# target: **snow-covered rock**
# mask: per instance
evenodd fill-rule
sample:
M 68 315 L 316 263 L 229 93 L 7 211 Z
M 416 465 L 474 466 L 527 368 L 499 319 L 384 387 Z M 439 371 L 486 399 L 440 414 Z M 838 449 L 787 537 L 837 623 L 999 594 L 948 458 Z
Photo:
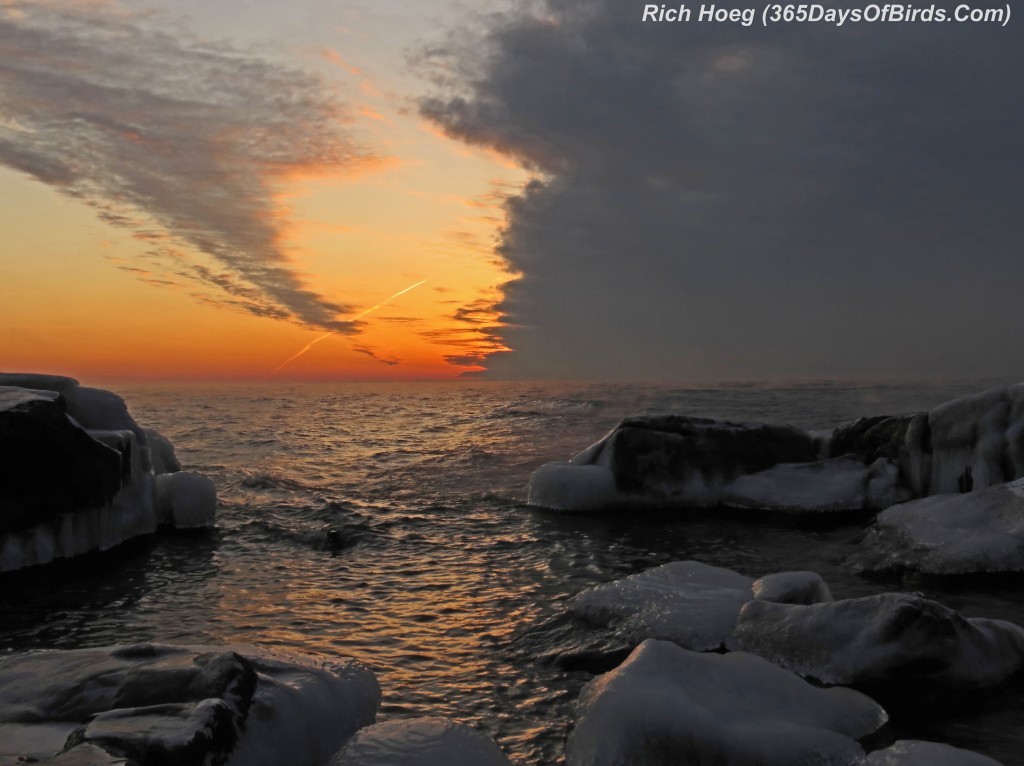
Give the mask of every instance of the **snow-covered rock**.
M 847 561 L 860 571 L 880 572 L 897 570 L 914 570 L 925 573 L 945 575 L 990 572 L 1024 572 L 1024 480 L 1017 480 L 970 493 L 937 495 L 894 506 L 882 512 L 861 544 L 861 549 Z
M 910 740 L 900 740 L 888 748 L 870 753 L 863 762 L 863 766 L 1001 766 L 999 762 L 978 753 L 939 743 Z
M 864 418 L 834 430 L 830 437 L 822 438 L 789 426 L 743 424 L 679 416 L 628 418 L 606 436 L 567 463 L 549 463 L 536 471 L 529 482 L 528 504 L 559 510 L 597 510 L 723 506 L 795 512 L 857 510 L 880 510 L 894 504 L 934 494 L 975 490 L 1024 476 L 1024 383 L 957 399 L 925 413 Z
M 495 742 L 486 735 L 469 726 L 440 717 L 427 717 L 389 721 L 375 724 L 359 731 L 330 762 L 329 766 L 510 766 L 510 762 Z
M 694 651 L 712 651 L 725 647 L 736 625 L 741 606 L 755 598 L 767 598 L 788 603 L 811 603 L 831 599 L 827 584 L 814 572 L 793 572 L 774 574 L 756 580 L 728 569 L 711 566 L 695 561 L 673 562 L 583 591 L 568 602 L 568 609 L 575 615 L 592 623 L 612 628 L 626 644 L 635 645 L 647 638 L 667 640 Z
M 854 599 L 808 605 L 782 604 L 760 600 L 747 602 L 742 608 L 733 637 L 734 645 L 805 677 L 827 684 L 839 684 L 871 689 L 893 685 L 917 691 L 948 689 L 976 690 L 998 685 L 1024 667 L 1024 629 L 1002 620 L 966 618 L 942 604 L 911 594 L 892 593 Z
M 756 656 L 741 652 L 722 655 L 694 653 L 667 642 L 649 640 L 640 645 L 620 667 L 591 681 L 580 695 L 578 722 L 567 743 L 567 766 L 665 766 L 687 763 L 757 764 L 761 766 L 791 766 L 797 764 L 828 766 L 854 766 L 865 755 L 857 740 L 874 732 L 888 720 L 884 710 L 866 696 L 846 688 L 821 689 Z
M 145 644 L 128 646 L 15 654 L 0 659 L 0 763 L 31 757 L 47 763 L 119 763 L 122 756 L 142 765 L 221 763 L 231 766 L 275 766 L 282 763 L 310 766 L 324 763 L 356 730 L 373 722 L 381 693 L 372 672 L 355 662 L 336 663 L 245 646 L 179 646 Z
M 212 483 L 203 477 L 182 472 L 169 441 L 152 429 L 143 429 L 132 419 L 122 398 L 108 391 L 79 386 L 73 379 L 47 375 L 0 374 L 0 573 L 115 546 L 134 537 L 154 532 L 161 524 L 188 528 L 212 526 L 217 499 Z

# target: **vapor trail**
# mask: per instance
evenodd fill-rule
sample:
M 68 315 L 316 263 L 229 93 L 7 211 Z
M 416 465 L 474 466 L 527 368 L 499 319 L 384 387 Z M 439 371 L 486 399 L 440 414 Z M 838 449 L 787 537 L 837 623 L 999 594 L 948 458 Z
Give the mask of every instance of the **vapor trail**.
M 354 321 L 360 319 L 368 314 L 381 308 L 400 296 L 425 283 L 428 280 L 422 280 L 397 292 L 380 303 L 370 307 L 354 317 L 349 321 Z M 315 345 L 321 341 L 332 335 L 337 334 L 337 331 L 329 331 L 315 339 L 309 343 L 298 352 L 287 359 L 272 371 L 268 377 L 272 377 L 287 365 L 307 352 Z

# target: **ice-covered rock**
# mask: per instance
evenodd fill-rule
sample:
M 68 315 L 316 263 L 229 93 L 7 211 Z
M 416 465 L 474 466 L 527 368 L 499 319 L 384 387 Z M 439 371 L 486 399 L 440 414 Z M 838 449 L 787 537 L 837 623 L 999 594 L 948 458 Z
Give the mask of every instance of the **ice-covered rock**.
M 276 766 L 282 763 L 311 766 L 325 762 L 356 730 L 373 722 L 381 693 L 372 672 L 355 662 L 335 663 L 244 646 L 177 646 L 146 644 L 128 646 L 15 654 L 0 659 L 0 759 L 33 758 L 60 764 L 117 762 L 123 756 L 141 765 L 221 763 L 231 766 Z
M 63 400 L 54 392 L 0 386 L 0 535 L 27 530 L 60 514 L 81 508 L 96 507 L 111 503 L 122 487 L 122 457 L 116 450 L 102 444 L 68 419 Z
M 785 511 L 878 510 L 918 496 L 975 490 L 1024 476 L 1024 383 L 950 401 L 926 413 L 864 418 L 834 430 L 830 437 L 818 439 L 809 432 L 785 426 L 742 424 L 679 416 L 630 418 L 567 463 L 551 463 L 539 468 L 530 479 L 528 504 L 559 510 L 595 510 L 727 506 Z
M 602 510 L 615 507 L 651 507 L 720 505 L 726 487 L 737 477 L 762 471 L 781 463 L 803 463 L 816 461 L 819 456 L 819 445 L 808 432 L 793 427 L 743 424 L 680 416 L 627 418 L 599 442 L 580 453 L 568 463 L 553 463 L 542 467 L 531 478 L 528 496 L 529 504 L 561 510 Z
M 943 404 L 928 412 L 902 416 L 864 418 L 834 431 L 830 444 L 832 455 L 852 453 L 865 460 L 885 459 L 898 467 L 901 483 L 909 489 L 915 498 L 938 494 L 970 492 L 1024 476 L 1024 383 L 1012 386 L 993 388 L 978 394 L 962 397 Z
M 900 740 L 888 748 L 870 753 L 863 762 L 863 766 L 1001 766 L 999 762 L 978 753 L 939 743 L 910 740 Z
M 122 398 L 111 392 L 79 386 L 72 378 L 29 374 L 0 374 L 0 572 L 36 565 L 97 550 L 105 550 L 138 536 L 150 534 L 163 524 L 188 528 L 212 526 L 216 503 L 215 489 L 206 478 L 181 472 L 171 444 L 154 430 L 141 428 L 131 416 Z
M 741 607 L 753 598 L 766 598 L 789 603 L 811 603 L 832 598 L 827 586 L 814 572 L 793 572 L 774 574 L 756 580 L 728 569 L 711 566 L 695 561 L 673 562 L 583 591 L 568 602 L 568 609 L 576 616 L 598 625 L 609 626 L 629 645 L 635 645 L 648 638 L 667 640 L 694 651 L 710 651 L 724 648 L 734 630 Z
M 929 574 L 945 575 L 990 572 L 1024 572 L 1024 480 L 1017 480 L 970 493 L 935 495 L 891 507 L 879 515 L 874 526 L 862 541 L 861 548 L 848 562 L 859 570 L 875 572 L 913 570 Z
M 946 689 L 979 690 L 1000 684 L 1024 667 L 1024 629 L 1002 620 L 966 618 L 944 605 L 912 594 L 893 593 L 810 605 L 783 604 L 758 600 L 743 605 L 733 637 L 734 645 L 805 677 L 827 684 L 840 684 L 872 689 L 896 685 L 922 693 Z
M 797 764 L 828 766 L 854 766 L 865 755 L 857 740 L 874 732 L 888 720 L 884 710 L 866 696 L 845 688 L 821 689 L 756 656 L 741 652 L 722 655 L 694 653 L 667 642 L 649 640 L 640 645 L 620 667 L 590 682 L 580 695 L 578 722 L 567 743 L 567 766 L 667 766 L 686 763 L 757 764 L 761 766 L 791 766 Z
M 215 486 L 209 478 L 202 475 L 184 471 L 156 475 L 156 508 L 159 522 L 180 529 L 189 529 L 213 526 L 217 500 Z
M 761 472 L 740 476 L 724 487 L 720 503 L 725 506 L 790 512 L 813 511 L 849 511 L 884 508 L 908 498 L 910 493 L 898 485 L 898 471 L 895 466 L 881 458 L 868 465 L 847 455 L 811 463 L 781 464 Z
M 428 717 L 389 721 L 375 724 L 359 731 L 330 762 L 329 766 L 510 766 L 510 762 L 491 738 L 469 726 L 440 717 Z

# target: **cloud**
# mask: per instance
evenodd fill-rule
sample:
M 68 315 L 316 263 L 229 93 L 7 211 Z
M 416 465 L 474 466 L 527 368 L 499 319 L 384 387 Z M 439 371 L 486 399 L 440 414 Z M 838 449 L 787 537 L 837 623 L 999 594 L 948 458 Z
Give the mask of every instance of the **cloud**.
M 69 4 L 4 0 L 0 20 L 0 162 L 95 207 L 103 220 L 156 239 L 165 231 L 192 254 L 188 277 L 203 281 L 237 308 L 340 332 L 353 332 L 356 326 L 337 317 L 350 309 L 313 292 L 289 261 L 282 243 L 288 227 L 287 213 L 274 199 L 279 182 L 306 173 L 352 173 L 379 161 L 350 135 L 345 112 L 322 80 L 222 43 L 202 40 L 170 29 L 167 18 L 129 12 L 112 3 Z
M 455 138 L 502 152 L 535 171 L 537 179 L 507 203 L 508 223 L 498 250 L 520 279 L 508 285 L 498 309 L 510 325 L 500 335 L 516 352 L 490 360 L 493 374 L 514 377 L 634 377 L 671 378 L 809 375 L 1006 374 L 1024 369 L 1024 314 L 1019 309 L 1019 251 L 1024 232 L 1018 197 L 1024 162 L 1024 60 L 1019 55 L 1024 27 L 947 24 L 782 25 L 768 29 L 716 23 L 642 24 L 642 2 L 614 0 L 547 0 L 537 10 L 490 17 L 474 37 L 453 35 L 423 52 L 419 63 L 435 73 L 433 94 L 420 102 L 421 113 Z

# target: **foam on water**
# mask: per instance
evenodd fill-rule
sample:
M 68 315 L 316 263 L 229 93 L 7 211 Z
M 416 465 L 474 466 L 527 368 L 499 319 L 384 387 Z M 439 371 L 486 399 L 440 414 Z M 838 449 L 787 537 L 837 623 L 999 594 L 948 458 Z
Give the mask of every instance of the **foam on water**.
M 998 616 L 1024 624 L 1018 585 L 874 582 L 856 577 L 841 563 L 856 550 L 860 525 L 807 528 L 745 518 L 583 515 L 566 518 L 524 508 L 527 479 L 543 462 L 568 459 L 629 415 L 672 413 L 828 428 L 861 416 L 922 410 L 993 383 L 975 381 L 946 385 L 847 385 L 828 382 L 785 387 L 758 385 L 705 387 L 558 384 L 290 385 L 152 388 L 118 386 L 135 417 L 171 439 L 183 468 L 211 476 L 221 497 L 217 530 L 134 544 L 101 566 L 92 560 L 12 576 L 0 590 L 0 651 L 81 647 L 149 640 L 183 643 L 246 643 L 360 659 L 376 669 L 384 694 L 381 720 L 441 715 L 465 722 L 495 738 L 516 764 L 558 764 L 579 691 L 591 676 L 540 662 L 555 640 L 546 627 L 576 592 L 672 560 L 693 559 L 753 576 L 788 569 L 820 572 L 838 599 L 865 596 L 888 590 L 919 590 L 969 616 Z M 1024 763 L 1024 732 L 999 717 L 1023 702 L 1015 698 L 1004 706 L 957 719 L 955 724 L 896 717 L 893 729 L 906 738 L 939 739 L 986 753 L 1008 765 Z

